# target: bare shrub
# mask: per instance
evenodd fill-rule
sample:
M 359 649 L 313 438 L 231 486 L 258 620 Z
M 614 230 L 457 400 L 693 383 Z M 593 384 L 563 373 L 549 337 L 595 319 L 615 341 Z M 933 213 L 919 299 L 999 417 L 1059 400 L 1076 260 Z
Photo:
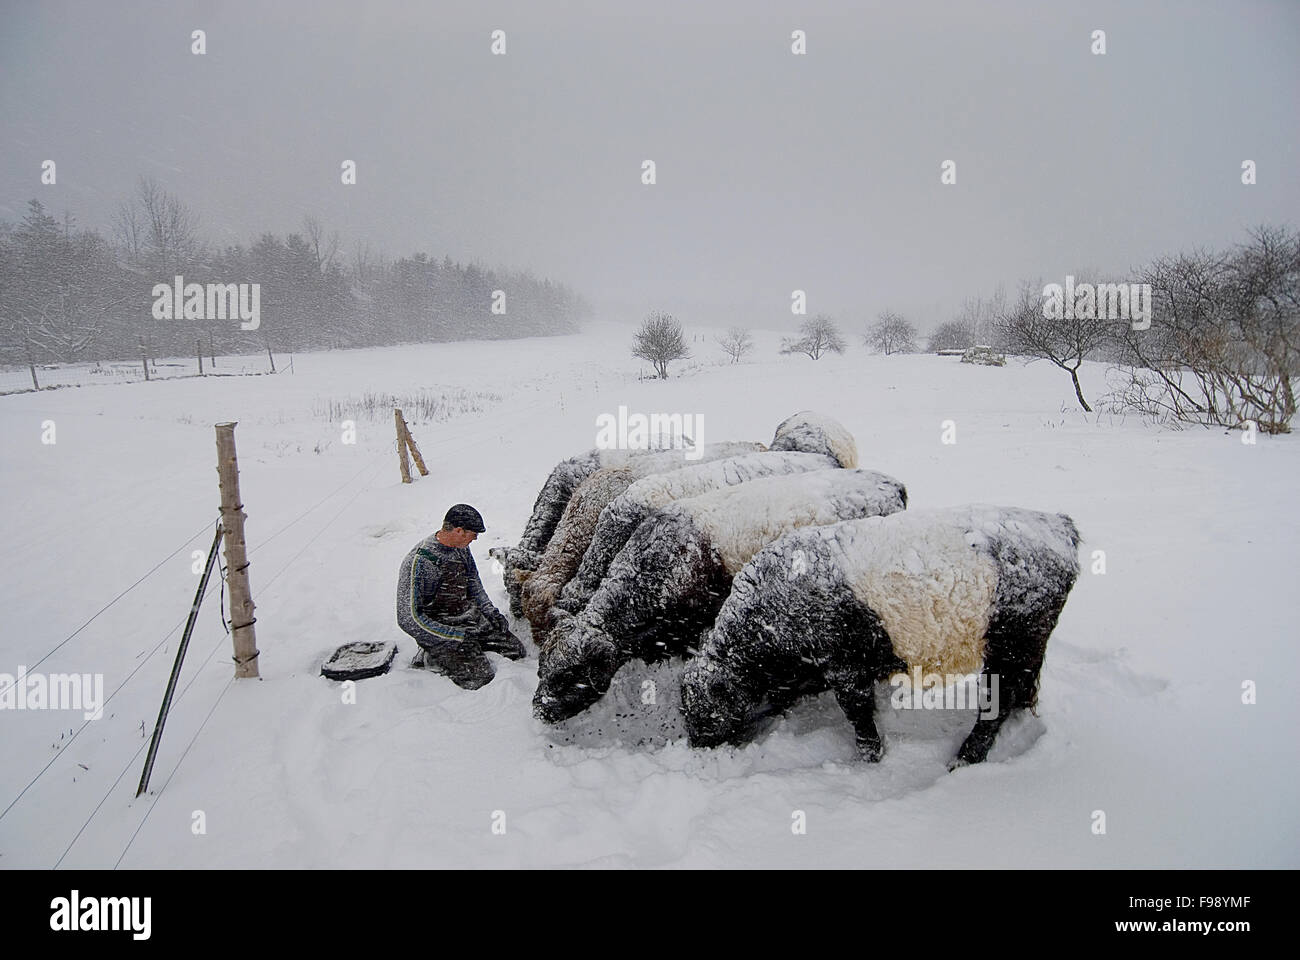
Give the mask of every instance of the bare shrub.
M 662 313 L 651 313 L 643 322 L 637 332 L 632 351 L 633 356 L 649 361 L 654 367 L 659 379 L 668 379 L 667 364 L 673 360 L 689 358 L 690 353 L 685 345 L 681 323 L 670 315 Z
M 927 343 L 926 351 L 934 353 L 943 350 L 964 350 L 974 345 L 975 341 L 970 329 L 964 324 L 955 320 L 940 324 L 931 334 Z
M 780 352 L 782 354 L 804 353 L 815 361 L 828 352 L 843 354 L 846 348 L 846 343 L 835 321 L 829 315 L 820 314 L 805 320 L 801 325 L 799 338 L 784 338 Z
M 721 346 L 724 352 L 730 359 L 733 364 L 739 362 L 745 354 L 751 351 L 753 347 L 753 340 L 751 334 L 746 329 L 732 326 L 724 336 L 717 338 L 716 342 Z
M 881 313 L 876 321 L 863 336 L 864 344 L 885 354 L 917 352 L 916 340 L 917 332 L 914 326 L 900 314 L 888 310 Z
M 1135 411 L 1153 419 L 1179 423 L 1235 427 L 1252 420 L 1262 433 L 1287 433 L 1296 411 L 1294 379 L 1300 367 L 1300 234 L 1286 228 L 1260 227 L 1251 232 L 1249 241 L 1223 253 L 1197 251 L 1160 259 L 1144 270 L 1141 280 L 1152 285 L 1152 312 L 1150 329 L 1123 331 L 1115 358 L 1122 364 L 1119 385 L 1105 400 L 1114 409 Z

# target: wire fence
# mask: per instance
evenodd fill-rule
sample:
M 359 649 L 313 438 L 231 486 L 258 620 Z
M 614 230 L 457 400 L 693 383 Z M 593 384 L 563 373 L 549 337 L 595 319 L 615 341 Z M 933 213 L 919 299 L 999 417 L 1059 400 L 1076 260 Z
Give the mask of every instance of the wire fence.
M 275 595 L 271 588 L 302 554 L 330 528 L 365 491 L 372 488 L 388 457 L 392 455 L 395 442 L 379 448 L 363 466 L 329 493 L 284 524 L 248 552 L 250 557 L 355 483 L 365 473 L 365 478 L 342 504 L 259 588 L 259 605 L 264 605 L 266 599 Z M 233 676 L 221 688 L 204 717 L 173 766 L 161 789 L 149 792 L 149 807 L 126 843 L 114 866 L 119 866 L 149 818 L 157 799 L 170 783 L 233 683 Z M 148 579 L 172 557 L 212 526 L 206 525 L 101 608 L 76 630 L 42 657 L 41 663 L 75 638 L 89 636 L 82 633 L 90 623 Z M 146 739 L 130 757 L 76 832 L 53 866 L 60 866 L 93 820 L 130 770 L 136 765 L 147 743 Z M 91 725 L 87 719 L 56 755 L 46 762 L 0 812 L 0 822 L 14 809 L 31 788 L 56 766 L 60 758 L 69 755 L 66 748 Z M 104 707 L 130 682 L 176 632 L 187 617 L 182 616 L 104 700 Z M 184 698 L 200 675 L 212 661 L 216 652 L 229 642 L 227 626 L 173 703 L 173 710 Z M 474 432 L 472 427 L 458 433 L 440 436 L 428 444 L 433 447 L 460 443 Z M 203 598 L 224 582 L 224 567 L 220 576 L 213 578 Z
M 293 355 L 276 359 L 266 354 L 204 356 L 201 362 L 198 357 L 183 357 L 56 364 L 0 365 L 0 396 L 60 388 L 219 376 L 255 376 L 293 372 Z
M 270 586 L 292 563 L 313 542 L 331 526 L 346 509 L 373 481 L 382 467 L 384 461 L 391 453 L 386 445 L 377 451 L 365 465 L 346 480 L 315 503 L 308 507 L 250 550 L 250 557 L 260 548 L 276 538 L 335 497 L 364 474 L 368 475 L 351 497 L 347 499 L 342 508 L 327 520 L 323 526 L 265 583 L 262 589 L 262 597 L 266 596 Z M 0 820 L 4 819 L 17 805 L 22 798 L 44 776 L 56 767 L 58 760 L 67 754 L 67 748 L 83 732 L 90 726 L 91 720 L 85 720 L 69 740 L 65 742 L 59 752 L 41 767 L 0 812 Z M 140 671 L 175 633 L 184 621 L 186 617 L 181 617 L 154 646 L 149 652 L 108 696 L 101 706 L 106 707 L 113 699 Z M 96 805 L 60 858 L 59 863 L 63 860 L 107 799 L 138 759 L 141 750 L 137 750 L 130 758 L 108 790 Z M 43 661 L 79 634 L 93 620 L 124 597 L 163 565 L 165 558 L 106 605 L 76 631 L 57 645 L 40 660 Z M 206 658 L 176 699 L 178 705 L 200 672 L 208 665 L 217 649 L 229 643 L 228 636 L 224 633 L 219 637 Z M 224 581 L 221 576 L 213 579 L 204 595 L 204 599 Z M 209 523 L 199 533 L 211 529 Z M 193 536 L 178 550 L 194 540 Z M 173 551 L 169 556 L 174 556 L 177 551 Z M 164 785 L 171 780 L 170 775 Z

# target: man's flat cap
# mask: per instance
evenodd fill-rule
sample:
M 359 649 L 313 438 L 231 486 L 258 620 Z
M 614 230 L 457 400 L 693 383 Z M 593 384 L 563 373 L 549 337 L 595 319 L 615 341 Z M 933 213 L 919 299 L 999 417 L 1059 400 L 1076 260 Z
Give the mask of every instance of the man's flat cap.
M 461 503 L 452 506 L 445 515 L 444 524 L 480 533 L 485 532 L 485 527 L 480 513 L 470 505 Z

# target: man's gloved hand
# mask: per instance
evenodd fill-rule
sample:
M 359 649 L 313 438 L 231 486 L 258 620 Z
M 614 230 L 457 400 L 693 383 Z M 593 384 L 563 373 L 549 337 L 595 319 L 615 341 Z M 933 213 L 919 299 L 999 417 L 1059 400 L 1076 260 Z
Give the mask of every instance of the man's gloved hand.
M 483 649 L 501 654 L 509 659 L 516 660 L 522 659 L 527 656 L 527 650 L 522 641 L 514 635 L 510 628 L 508 619 L 498 611 L 496 617 L 490 619 L 495 631 L 495 635 L 485 638 L 481 641 Z

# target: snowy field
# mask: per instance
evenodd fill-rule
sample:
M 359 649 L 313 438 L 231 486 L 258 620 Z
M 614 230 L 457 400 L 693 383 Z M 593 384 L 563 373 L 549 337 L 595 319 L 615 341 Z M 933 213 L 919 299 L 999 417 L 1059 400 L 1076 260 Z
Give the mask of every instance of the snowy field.
M 704 336 L 668 382 L 638 381 L 629 328 L 598 325 L 582 336 L 296 354 L 294 375 L 91 386 L 0 398 L 0 490 L 5 504 L 0 669 L 104 674 L 104 718 L 85 722 L 80 711 L 0 711 L 0 867 L 428 867 L 432 866 L 821 867 L 1300 867 L 1300 781 L 1294 767 L 1300 707 L 1287 691 L 1300 671 L 1297 647 L 1300 444 L 1291 436 L 1250 444 L 1220 430 L 1177 430 L 1077 410 L 1068 375 L 1044 363 L 991 368 L 924 356 L 777 357 L 777 335 L 760 333 L 752 360 L 728 367 Z M 1006 724 L 987 764 L 944 772 L 975 715 L 889 710 L 887 685 L 877 690 L 887 754 L 878 766 L 855 761 L 853 731 L 828 694 L 805 702 L 743 749 L 691 750 L 681 737 L 671 665 L 629 664 L 604 704 L 564 729 L 546 729 L 530 715 L 538 661 L 496 658 L 497 678 L 477 692 L 408 666 L 415 644 L 395 627 L 394 590 L 400 560 L 455 501 L 474 503 L 489 527 L 472 548 L 492 599 L 509 609 L 488 548 L 517 541 L 538 490 L 555 462 L 594 446 L 596 416 L 628 410 L 704 415 L 704 440 L 770 440 L 777 422 L 803 408 L 835 416 L 855 434 L 863 465 L 903 480 L 913 509 L 979 501 L 1070 513 L 1083 535 L 1083 571 L 1048 646 L 1038 715 Z M 207 552 L 218 502 L 213 422 L 236 420 L 262 680 L 232 683 L 231 647 L 212 591 L 202 609 L 147 797 L 132 796 L 195 585 L 193 551 Z M 400 484 L 390 410 L 357 422 L 357 443 L 344 445 L 328 401 L 421 391 L 479 399 L 445 420 L 411 424 L 431 475 Z M 354 705 L 318 669 L 337 644 L 396 638 L 400 653 L 391 674 L 359 682 Z M 1081 378 L 1090 401 L 1105 393 L 1105 367 L 1086 365 Z M 646 676 L 661 680 L 653 714 L 631 696 Z M 616 714 L 639 712 L 642 737 L 614 738 L 630 726 Z M 941 444 L 942 421 L 955 420 L 956 444 Z M 143 576 L 144 580 L 78 632 L 90 617 Z M 1256 683 L 1258 703 L 1242 704 L 1244 682 Z M 806 814 L 807 834 L 792 833 L 794 811 Z M 1105 574 L 1091 572 L 1095 550 L 1105 551 Z

